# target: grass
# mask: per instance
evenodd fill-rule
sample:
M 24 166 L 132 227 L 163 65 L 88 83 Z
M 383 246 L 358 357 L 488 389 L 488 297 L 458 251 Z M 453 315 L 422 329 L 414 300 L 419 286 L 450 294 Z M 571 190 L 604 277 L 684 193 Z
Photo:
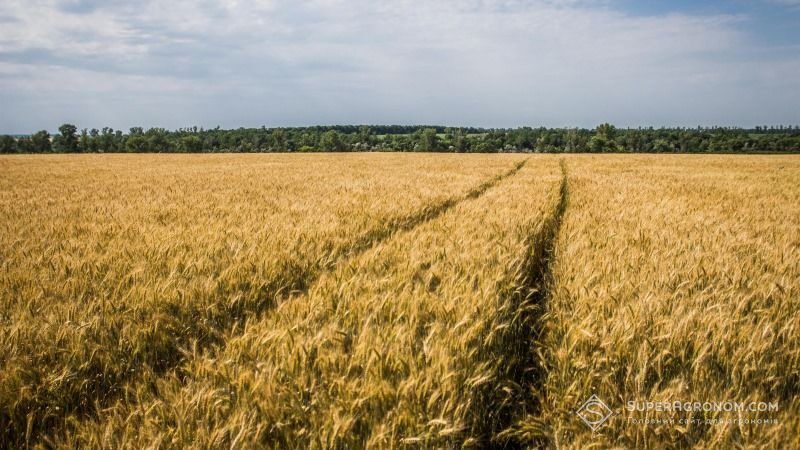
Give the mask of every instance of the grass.
M 800 163 L 792 156 L 566 155 L 562 160 L 543 155 L 314 154 L 310 155 L 75 155 L 0 157 L 0 442 L 6 447 L 176 448 L 450 448 L 454 447 L 789 448 L 800 446 L 800 356 L 798 300 L 800 261 Z M 778 425 L 629 424 L 626 419 L 665 419 L 664 412 L 627 412 L 626 401 L 777 401 L 779 412 L 739 414 L 741 418 L 777 418 Z M 594 392 L 616 412 L 596 435 L 570 411 Z M 732 412 L 699 413 L 702 419 L 730 419 Z

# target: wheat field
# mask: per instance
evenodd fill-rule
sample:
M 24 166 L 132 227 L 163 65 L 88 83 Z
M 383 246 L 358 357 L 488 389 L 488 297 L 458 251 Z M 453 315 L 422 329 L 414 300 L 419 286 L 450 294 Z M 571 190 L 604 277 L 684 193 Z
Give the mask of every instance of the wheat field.
M 90 155 L 8 156 L 0 159 L 0 440 L 6 448 L 489 448 L 493 447 L 622 448 L 800 447 L 800 308 L 800 160 L 792 156 L 602 155 L 277 154 L 273 155 Z M 664 413 L 625 410 L 627 401 L 725 401 L 778 403 L 779 411 L 747 413 L 748 418 L 776 420 L 768 424 L 630 424 L 627 419 L 659 419 Z M 573 406 L 594 392 L 615 413 L 595 432 L 577 417 Z M 731 412 L 702 413 L 702 419 L 730 419 Z
M 800 160 L 794 157 L 626 156 L 607 157 L 577 156 L 567 159 L 570 169 L 569 203 L 556 245 L 546 310 L 541 319 L 543 329 L 534 351 L 541 355 L 546 375 L 530 394 L 541 406 L 539 411 L 518 422 L 513 431 L 525 443 L 564 448 L 663 448 L 796 448 L 800 446 L 800 238 Z M 703 402 L 778 402 L 778 413 L 695 412 L 702 424 L 679 424 L 692 413 L 629 412 L 624 408 L 627 401 L 675 401 Z M 614 413 L 622 412 L 596 435 L 569 412 L 575 404 L 595 392 Z M 777 425 L 728 424 L 728 419 L 766 419 L 770 416 L 779 421 Z M 674 419 L 674 423 L 649 425 L 629 424 L 628 419 Z M 723 420 L 724 424 L 706 425 L 706 420 Z

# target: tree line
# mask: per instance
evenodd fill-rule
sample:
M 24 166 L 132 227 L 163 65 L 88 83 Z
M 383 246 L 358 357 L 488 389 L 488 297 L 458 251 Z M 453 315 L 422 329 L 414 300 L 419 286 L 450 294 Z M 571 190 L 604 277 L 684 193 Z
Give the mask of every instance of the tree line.
M 163 153 L 373 151 L 472 152 L 531 152 L 550 153 L 573 152 L 608 153 L 630 152 L 645 153 L 717 153 L 800 152 L 800 126 L 759 126 L 751 129 L 722 127 L 674 128 L 621 128 L 605 123 L 593 129 L 577 128 L 535 128 L 497 129 L 391 125 L 387 126 L 325 126 L 282 128 L 205 129 L 194 127 L 174 130 L 134 127 L 125 132 L 107 127 L 100 129 L 79 129 L 73 124 L 63 124 L 54 136 L 44 129 L 28 136 L 0 135 L 0 153 Z

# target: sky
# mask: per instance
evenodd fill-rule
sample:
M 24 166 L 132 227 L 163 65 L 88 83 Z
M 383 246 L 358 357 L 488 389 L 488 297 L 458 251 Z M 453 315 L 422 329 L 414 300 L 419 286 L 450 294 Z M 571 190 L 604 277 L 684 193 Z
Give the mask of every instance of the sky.
M 0 0 L 0 133 L 27 133 L 71 122 L 80 128 L 181 127 L 197 126 L 230 128 L 343 124 L 431 124 L 486 127 L 565 126 L 593 127 L 606 121 L 619 126 L 746 126 L 800 123 L 800 0 L 735 0 L 719 1 L 661 0 L 264 0 L 260 1 L 216 0 Z

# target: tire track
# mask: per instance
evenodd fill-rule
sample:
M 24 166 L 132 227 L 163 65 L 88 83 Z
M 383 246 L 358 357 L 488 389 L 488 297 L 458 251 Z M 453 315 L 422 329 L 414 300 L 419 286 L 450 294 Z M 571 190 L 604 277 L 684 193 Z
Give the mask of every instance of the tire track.
M 397 233 L 411 230 L 423 224 L 436 218 L 455 206 L 467 200 L 478 198 L 488 190 L 507 178 L 511 177 L 521 170 L 527 162 L 527 159 L 515 164 L 511 170 L 496 176 L 472 189 L 465 194 L 457 197 L 452 197 L 432 206 L 424 208 L 417 213 L 402 219 L 391 226 L 373 230 L 355 241 L 347 250 L 345 258 L 340 257 L 318 274 L 310 284 L 314 282 L 322 272 L 329 270 L 341 260 L 356 256 L 390 238 Z
M 135 373 L 149 372 L 149 383 L 154 386 L 155 379 L 162 378 L 175 370 L 181 380 L 185 381 L 188 375 L 181 368 L 192 355 L 225 347 L 226 339 L 241 332 L 241 326 L 248 320 L 258 319 L 261 315 L 283 302 L 307 292 L 321 276 L 338 266 L 380 244 L 401 232 L 409 231 L 438 217 L 450 209 L 465 201 L 477 198 L 502 181 L 515 175 L 527 164 L 527 159 L 516 163 L 511 169 L 484 182 L 462 195 L 451 197 L 386 225 L 368 231 L 332 255 L 327 262 L 308 270 L 292 284 L 279 288 L 273 283 L 267 283 L 259 292 L 256 299 L 247 305 L 242 304 L 228 305 L 209 320 L 202 321 L 203 311 L 194 309 L 188 310 L 172 304 L 165 304 L 160 308 L 166 317 L 171 317 L 169 328 L 175 330 L 170 347 L 150 359 L 158 362 Z M 102 377 L 90 391 L 95 394 L 87 398 L 76 399 L 72 404 L 81 405 L 71 411 L 72 415 L 67 422 L 50 414 L 43 420 L 29 421 L 21 436 L 10 430 L 12 442 L 24 443 L 47 442 L 49 437 L 61 435 L 81 421 L 97 419 L 102 408 L 110 405 L 124 394 L 127 388 L 140 381 L 141 376 L 131 375 L 125 377 L 109 379 Z M 27 405 L 28 417 L 40 417 L 48 405 Z M 102 373 L 102 368 L 89 369 L 90 372 Z M 75 376 L 76 381 L 80 382 L 80 376 Z M 209 323 L 214 325 L 206 329 Z
M 223 348 L 227 340 L 241 333 L 240 327 L 248 320 L 258 320 L 266 312 L 272 310 L 280 304 L 305 295 L 316 282 L 326 273 L 333 271 L 337 267 L 348 262 L 402 232 L 408 232 L 435 219 L 454 207 L 466 201 L 478 198 L 497 184 L 519 172 L 527 164 L 527 159 L 514 164 L 513 168 L 486 181 L 462 195 L 449 198 L 439 203 L 425 208 L 414 214 L 393 223 L 388 226 L 372 230 L 353 241 L 345 250 L 338 253 L 326 264 L 317 269 L 312 275 L 304 279 L 302 285 L 297 285 L 285 290 L 285 293 L 258 310 L 246 313 L 237 320 L 230 321 L 226 329 L 221 329 L 211 345 L 193 349 L 193 353 L 209 348 L 215 345 Z M 175 369 L 179 367 L 180 363 L 171 368 Z
M 506 448 L 511 449 L 524 448 L 528 440 L 516 434 L 515 424 L 521 419 L 537 412 L 540 408 L 531 392 L 539 389 L 545 375 L 545 369 L 535 350 L 543 329 L 542 317 L 549 295 L 556 241 L 569 201 L 569 187 L 566 163 L 561 159 L 561 180 L 558 200 L 552 211 L 528 238 L 528 252 L 523 263 L 524 275 L 507 300 L 510 304 L 505 317 L 497 318 L 502 323 L 510 324 L 499 344 L 488 351 L 496 355 L 503 362 L 499 366 L 502 371 L 499 379 L 504 380 L 502 386 L 490 386 L 484 394 L 484 399 L 495 407 L 486 409 L 494 412 L 491 417 L 481 419 L 478 424 L 484 439 L 481 446 L 492 448 Z

